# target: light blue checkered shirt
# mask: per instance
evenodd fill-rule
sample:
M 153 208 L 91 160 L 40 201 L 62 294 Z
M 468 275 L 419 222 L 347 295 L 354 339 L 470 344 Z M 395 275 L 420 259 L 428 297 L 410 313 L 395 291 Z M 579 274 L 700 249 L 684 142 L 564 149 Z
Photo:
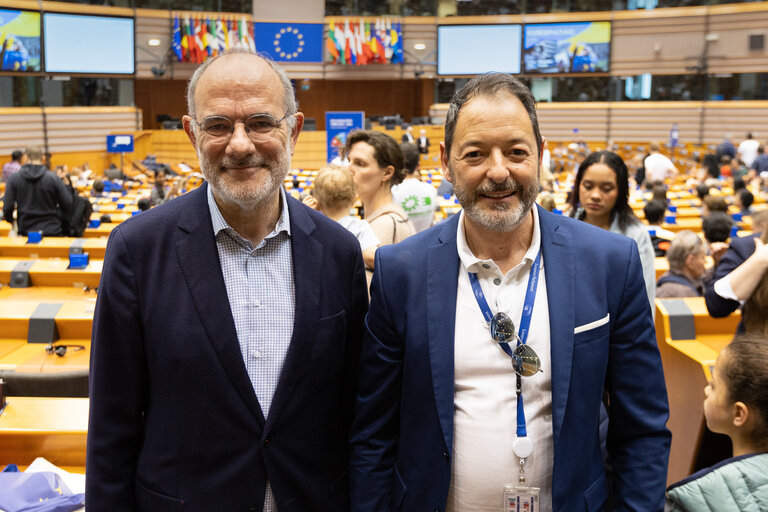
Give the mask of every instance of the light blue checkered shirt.
M 208 186 L 208 202 L 222 270 L 242 356 L 256 395 L 266 419 L 268 414 L 293 331 L 295 307 L 295 292 L 289 215 L 284 191 L 280 188 L 281 215 L 273 231 L 254 247 L 251 242 L 239 235 L 224 219 Z M 278 512 L 275 501 L 268 481 L 263 512 Z

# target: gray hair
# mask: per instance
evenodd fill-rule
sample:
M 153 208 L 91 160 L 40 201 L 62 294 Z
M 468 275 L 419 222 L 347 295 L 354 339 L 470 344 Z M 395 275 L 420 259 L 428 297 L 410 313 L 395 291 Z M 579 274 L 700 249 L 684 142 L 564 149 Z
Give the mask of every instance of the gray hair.
M 677 233 L 671 242 L 666 255 L 671 270 L 681 271 L 684 269 L 686 260 L 689 255 L 695 254 L 704 249 L 704 243 L 693 231 L 685 230 Z
M 449 157 L 460 109 L 473 97 L 492 97 L 506 92 L 518 98 L 528 113 L 536 140 L 538 153 L 541 154 L 543 142 L 538 123 L 535 100 L 528 87 L 511 75 L 504 73 L 486 73 L 473 78 L 454 94 L 450 102 L 445 124 L 445 150 Z
M 240 48 L 225 51 L 217 56 L 208 59 L 195 70 L 188 84 L 187 91 L 187 95 L 188 114 L 194 119 L 196 119 L 196 108 L 194 96 L 198 81 L 207 69 L 216 61 L 224 57 L 231 55 L 248 55 L 256 57 L 266 63 L 277 75 L 281 83 L 284 95 L 283 106 L 286 114 L 293 114 L 298 111 L 298 107 L 295 97 L 294 90 L 289 77 L 286 72 L 264 54 L 256 53 Z M 296 122 L 296 118 L 290 115 L 286 119 L 290 130 L 294 127 Z
M 43 156 L 43 148 L 38 145 L 28 145 L 25 149 L 25 153 L 29 160 L 36 161 L 42 160 Z

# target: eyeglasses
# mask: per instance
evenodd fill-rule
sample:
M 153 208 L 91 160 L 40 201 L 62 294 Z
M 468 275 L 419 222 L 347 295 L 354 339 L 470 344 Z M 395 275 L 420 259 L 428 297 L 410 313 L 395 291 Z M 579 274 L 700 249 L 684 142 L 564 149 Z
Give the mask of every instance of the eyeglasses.
M 251 115 L 243 122 L 246 133 L 251 140 L 262 140 L 273 133 L 285 119 L 294 114 L 286 113 L 282 118 L 277 119 L 272 115 L 265 113 Z M 195 124 L 199 127 L 212 138 L 220 140 L 229 139 L 234 131 L 236 122 L 224 116 L 211 116 L 204 119 L 200 122 L 194 120 Z
M 541 371 L 541 362 L 539 357 L 533 348 L 526 344 L 518 344 L 512 352 L 512 362 L 513 368 L 518 375 L 526 377 L 530 377 Z M 490 331 L 492 339 L 500 344 L 512 341 L 519 340 L 513 321 L 504 312 L 499 312 L 494 315 L 490 323 Z

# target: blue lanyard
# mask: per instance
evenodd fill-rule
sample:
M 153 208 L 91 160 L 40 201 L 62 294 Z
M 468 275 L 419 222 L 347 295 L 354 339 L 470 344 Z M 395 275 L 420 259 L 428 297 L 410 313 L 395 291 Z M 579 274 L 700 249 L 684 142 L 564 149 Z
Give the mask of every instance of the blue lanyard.
M 525 344 L 529 330 L 535 299 L 540 268 L 541 250 L 539 250 L 531 268 L 518 332 L 519 339 L 518 344 Z M 476 273 L 467 272 L 477 302 L 486 321 L 491 322 L 493 314 L 486 300 Z M 521 376 L 517 374 L 517 437 L 527 437 L 526 423 L 521 388 Z M 500 343 L 501 348 L 513 359 L 513 352 L 508 343 Z

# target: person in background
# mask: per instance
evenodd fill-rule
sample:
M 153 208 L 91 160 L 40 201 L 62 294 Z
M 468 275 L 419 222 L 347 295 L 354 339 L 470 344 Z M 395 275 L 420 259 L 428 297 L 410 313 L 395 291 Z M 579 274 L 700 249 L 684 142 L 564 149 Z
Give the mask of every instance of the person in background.
M 170 187 L 166 187 L 167 180 L 167 175 L 164 169 L 161 168 L 155 172 L 155 177 L 154 186 L 151 191 L 150 199 L 154 207 L 165 203 L 178 196 L 178 191 L 177 184 L 173 183 Z
M 716 318 L 725 317 L 743 305 L 742 312 L 742 319 L 737 332 L 744 332 L 746 320 L 749 315 L 745 303 L 762 282 L 768 268 L 768 245 L 764 242 L 768 232 L 768 210 L 762 210 L 752 215 L 754 233 L 747 236 L 732 239 L 728 248 L 717 266 L 712 280 L 708 283 L 705 298 L 707 309 L 710 315 Z M 764 312 L 763 317 L 768 319 L 768 312 Z
M 711 194 L 704 197 L 702 201 L 701 208 L 701 217 L 704 218 L 711 214 L 713 212 L 719 211 L 728 214 L 728 204 L 722 196 L 711 195 Z
M 413 135 L 413 127 L 410 125 L 408 125 L 405 130 L 400 140 L 404 143 L 414 143 L 415 139 Z
M 761 144 L 758 148 L 757 156 L 750 167 L 751 170 L 754 170 L 756 175 L 759 176 L 763 172 L 768 172 L 768 154 L 765 153 L 765 146 Z
M 354 184 L 351 174 L 347 169 L 335 166 L 321 168 L 318 172 L 313 185 L 312 194 L 307 196 L 303 201 L 304 204 L 322 213 L 340 224 L 354 234 L 360 244 L 366 268 L 372 270 L 374 266 L 375 253 L 380 243 L 370 224 L 350 214 L 352 208 L 356 200 Z
M 26 236 L 30 231 L 42 231 L 44 236 L 64 236 L 62 218 L 69 218 L 72 212 L 73 200 L 72 194 L 55 174 L 49 170 L 43 162 L 43 149 L 38 146 L 28 146 L 25 151 L 27 162 L 14 174 L 6 185 L 3 207 L 3 219 L 12 224 L 14 207 L 17 211 L 17 220 L 18 234 Z
M 556 203 L 555 199 L 551 194 L 547 194 L 542 197 L 540 201 L 541 207 L 550 212 L 556 209 Z
M 754 138 L 752 133 L 748 132 L 746 135 L 746 139 L 740 143 L 737 149 L 737 154 L 738 156 L 748 168 L 751 167 L 758 155 L 758 149 L 760 145 L 759 141 Z
M 430 141 L 427 135 L 426 129 L 421 129 L 419 137 L 417 140 L 417 144 L 420 154 L 428 154 L 429 152 Z
M 732 163 L 733 159 L 727 155 L 722 155 L 720 159 L 720 173 L 721 177 L 726 178 L 732 178 L 734 174 L 733 171 L 733 167 Z
M 406 213 L 394 202 L 391 190 L 393 186 L 401 183 L 405 176 L 404 157 L 399 145 L 393 138 L 381 132 L 375 131 L 358 130 L 351 132 L 347 138 L 344 153 L 349 161 L 349 169 L 352 174 L 356 191 L 363 205 L 364 211 L 364 218 L 371 226 L 382 245 L 395 244 L 412 235 L 414 231 Z
M 768 503 L 768 338 L 764 334 L 760 336 L 738 336 L 719 353 L 709 383 L 705 388 L 704 413 L 707 426 L 711 431 L 725 434 L 731 439 L 733 447 L 732 457 L 670 486 L 666 493 L 666 512 L 699 512 L 706 511 L 729 512 L 764 511 Z
M 654 304 L 656 283 L 654 264 L 655 254 L 648 230 L 635 215 L 628 203 L 629 191 L 629 181 L 627 168 L 620 156 L 608 151 L 598 151 L 590 154 L 580 165 L 577 172 L 571 204 L 570 216 L 609 231 L 627 236 L 635 241 L 638 247 L 648 297 L 652 310 L 656 309 Z
M 405 211 L 416 233 L 428 228 L 433 224 L 436 210 L 438 206 L 437 197 L 437 190 L 430 184 L 421 181 L 420 163 L 420 157 L 417 145 L 410 143 L 401 143 L 401 147 L 404 157 L 404 163 L 406 174 L 404 180 L 400 184 L 393 186 L 392 191 L 393 201 Z
M 677 233 L 670 244 L 666 256 L 669 263 L 669 270 L 660 277 L 656 284 L 656 297 L 660 298 L 681 297 L 693 297 L 704 296 L 704 281 L 706 270 L 706 247 L 703 241 L 692 231 L 685 230 Z
M 749 216 L 753 213 L 752 205 L 754 201 L 754 195 L 750 191 L 743 187 L 734 194 L 734 206 L 739 209 L 739 213 L 743 216 Z
M 731 232 L 733 225 L 733 220 L 731 216 L 725 213 L 717 211 L 712 213 L 702 219 L 702 231 L 709 246 L 709 254 L 713 259 L 715 268 L 728 248 L 728 240 L 731 236 Z
M 90 196 L 94 198 L 100 198 L 105 197 L 104 191 L 105 187 L 103 180 L 98 179 L 93 182 L 91 189 Z
M 701 201 L 710 193 L 710 189 L 711 187 L 705 183 L 699 183 L 696 187 L 696 193 L 700 201 Z
M 11 155 L 11 161 L 4 164 L 2 168 L 2 172 L 1 181 L 7 183 L 11 176 L 20 170 L 22 164 L 22 160 L 24 153 L 19 150 L 14 150 Z
M 676 235 L 672 232 L 661 227 L 665 219 L 666 207 L 666 201 L 655 199 L 650 201 L 644 206 L 643 210 L 645 218 L 648 224 L 647 229 L 653 245 L 655 257 L 664 257 L 671 241 Z
M 649 146 L 650 155 L 644 159 L 645 177 L 645 181 L 656 182 L 664 182 L 669 178 L 676 176 L 678 172 L 673 162 L 666 156 L 660 153 L 660 144 L 656 142 L 652 142 Z

